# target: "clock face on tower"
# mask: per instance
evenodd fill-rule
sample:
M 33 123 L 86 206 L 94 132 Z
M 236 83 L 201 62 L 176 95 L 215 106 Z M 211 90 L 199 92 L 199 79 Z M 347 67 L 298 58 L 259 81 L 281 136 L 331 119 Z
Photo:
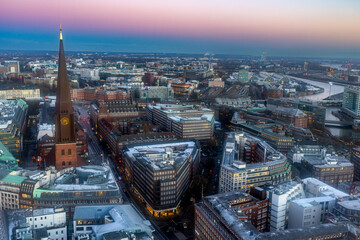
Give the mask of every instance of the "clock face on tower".
M 62 117 L 60 121 L 62 125 L 66 125 L 69 124 L 69 118 L 65 117 L 63 117 L 63 119 Z

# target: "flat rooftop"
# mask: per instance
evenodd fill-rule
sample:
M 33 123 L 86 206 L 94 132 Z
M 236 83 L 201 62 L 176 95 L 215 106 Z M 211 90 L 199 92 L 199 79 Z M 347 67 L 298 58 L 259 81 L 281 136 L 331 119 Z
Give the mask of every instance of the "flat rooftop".
M 150 166 L 153 170 L 174 169 L 183 164 L 187 160 L 189 156 L 194 154 L 198 149 L 195 141 L 187 140 L 178 140 L 174 141 L 153 143 L 139 144 L 128 145 L 125 154 L 130 158 L 134 160 L 139 161 Z
M 347 209 L 359 211 L 360 209 L 360 200 L 348 200 L 350 201 L 346 201 L 338 202 L 339 205 Z

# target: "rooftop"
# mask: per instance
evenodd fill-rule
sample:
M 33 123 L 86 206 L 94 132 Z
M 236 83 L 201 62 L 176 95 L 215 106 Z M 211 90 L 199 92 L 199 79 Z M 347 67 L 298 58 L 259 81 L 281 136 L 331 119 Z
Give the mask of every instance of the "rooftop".
M 187 140 L 177 140 L 175 141 L 160 142 L 154 143 L 138 144 L 128 145 L 125 153 L 128 157 L 134 160 L 139 161 L 150 166 L 153 170 L 174 169 L 178 166 L 182 165 L 190 155 L 195 154 L 195 151 L 197 151 L 197 147 L 195 141 Z
M 74 217 L 74 221 L 81 220 L 99 219 L 103 219 L 106 215 L 110 222 L 110 223 L 98 225 L 93 225 L 92 228 L 94 232 L 98 237 L 104 234 L 117 231 L 122 231 L 136 233 L 145 232 L 149 237 L 152 236 L 153 229 L 150 222 L 144 218 L 142 216 L 131 204 L 127 204 L 125 205 L 115 205 L 93 206 L 79 206 L 75 208 Z
M 307 239 L 317 239 L 316 237 L 320 236 L 329 235 L 337 233 L 344 233 L 348 232 L 348 229 L 346 225 L 323 224 L 315 226 L 306 228 L 296 229 L 291 229 L 285 230 L 266 233 L 263 233 L 256 237 L 256 239 L 261 240 L 269 240 L 278 239 L 284 240 Z
M 338 206 L 339 205 L 345 208 L 350 210 L 354 210 L 359 211 L 360 209 L 360 200 L 350 200 L 348 201 L 344 201 L 338 202 Z
M 239 171 L 239 168 L 235 167 L 233 162 L 237 160 L 238 145 L 240 144 L 240 138 L 242 142 L 244 140 L 245 144 L 248 142 L 256 142 L 261 148 L 266 149 L 266 160 L 265 162 L 250 164 L 246 164 L 245 169 L 251 169 L 263 167 L 267 167 L 281 163 L 286 161 L 286 157 L 282 154 L 276 150 L 265 141 L 263 141 L 247 133 L 239 132 L 232 132 L 228 134 L 226 139 L 225 146 L 226 146 L 223 153 L 222 167 L 226 168 L 233 171 Z
M 327 202 L 334 201 L 336 200 L 332 197 L 326 196 L 324 197 L 320 197 L 306 198 L 294 200 L 290 203 L 296 204 L 304 208 L 313 206 L 318 204 L 322 202 Z
M 328 196 L 336 198 L 340 198 L 349 197 L 349 194 L 347 194 L 341 191 L 336 189 L 325 183 L 315 178 L 314 178 L 308 177 L 310 178 L 302 179 L 302 181 L 306 186 L 307 189 L 308 187 L 308 185 L 313 185 L 318 188 L 319 196 Z

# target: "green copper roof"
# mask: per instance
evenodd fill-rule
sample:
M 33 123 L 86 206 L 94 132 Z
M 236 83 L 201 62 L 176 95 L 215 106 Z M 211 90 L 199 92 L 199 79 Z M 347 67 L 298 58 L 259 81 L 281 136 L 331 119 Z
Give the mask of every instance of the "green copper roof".
M 26 110 L 24 109 L 28 108 L 28 104 L 22 99 L 19 99 L 17 102 L 17 105 L 23 109 L 21 110 Z
M 1 180 L 1 181 L 6 182 L 18 184 L 20 184 L 26 179 L 28 178 L 20 176 L 12 175 L 8 174 L 8 175 Z
M 18 166 L 17 160 L 16 159 L 8 150 L 0 140 L 0 164 L 1 168 L 10 169 L 16 169 Z
M 40 198 L 42 193 L 44 192 L 49 193 L 51 193 L 64 192 L 60 190 L 52 190 L 38 189 L 34 189 L 33 194 L 33 198 Z

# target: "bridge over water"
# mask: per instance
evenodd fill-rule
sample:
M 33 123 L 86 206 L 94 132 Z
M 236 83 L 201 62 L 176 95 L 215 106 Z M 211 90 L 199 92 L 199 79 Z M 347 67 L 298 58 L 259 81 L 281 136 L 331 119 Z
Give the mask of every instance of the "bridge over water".
M 351 127 L 353 124 L 353 122 L 351 121 L 346 122 L 342 121 L 332 120 L 326 120 L 325 122 L 325 126 L 332 127 Z

